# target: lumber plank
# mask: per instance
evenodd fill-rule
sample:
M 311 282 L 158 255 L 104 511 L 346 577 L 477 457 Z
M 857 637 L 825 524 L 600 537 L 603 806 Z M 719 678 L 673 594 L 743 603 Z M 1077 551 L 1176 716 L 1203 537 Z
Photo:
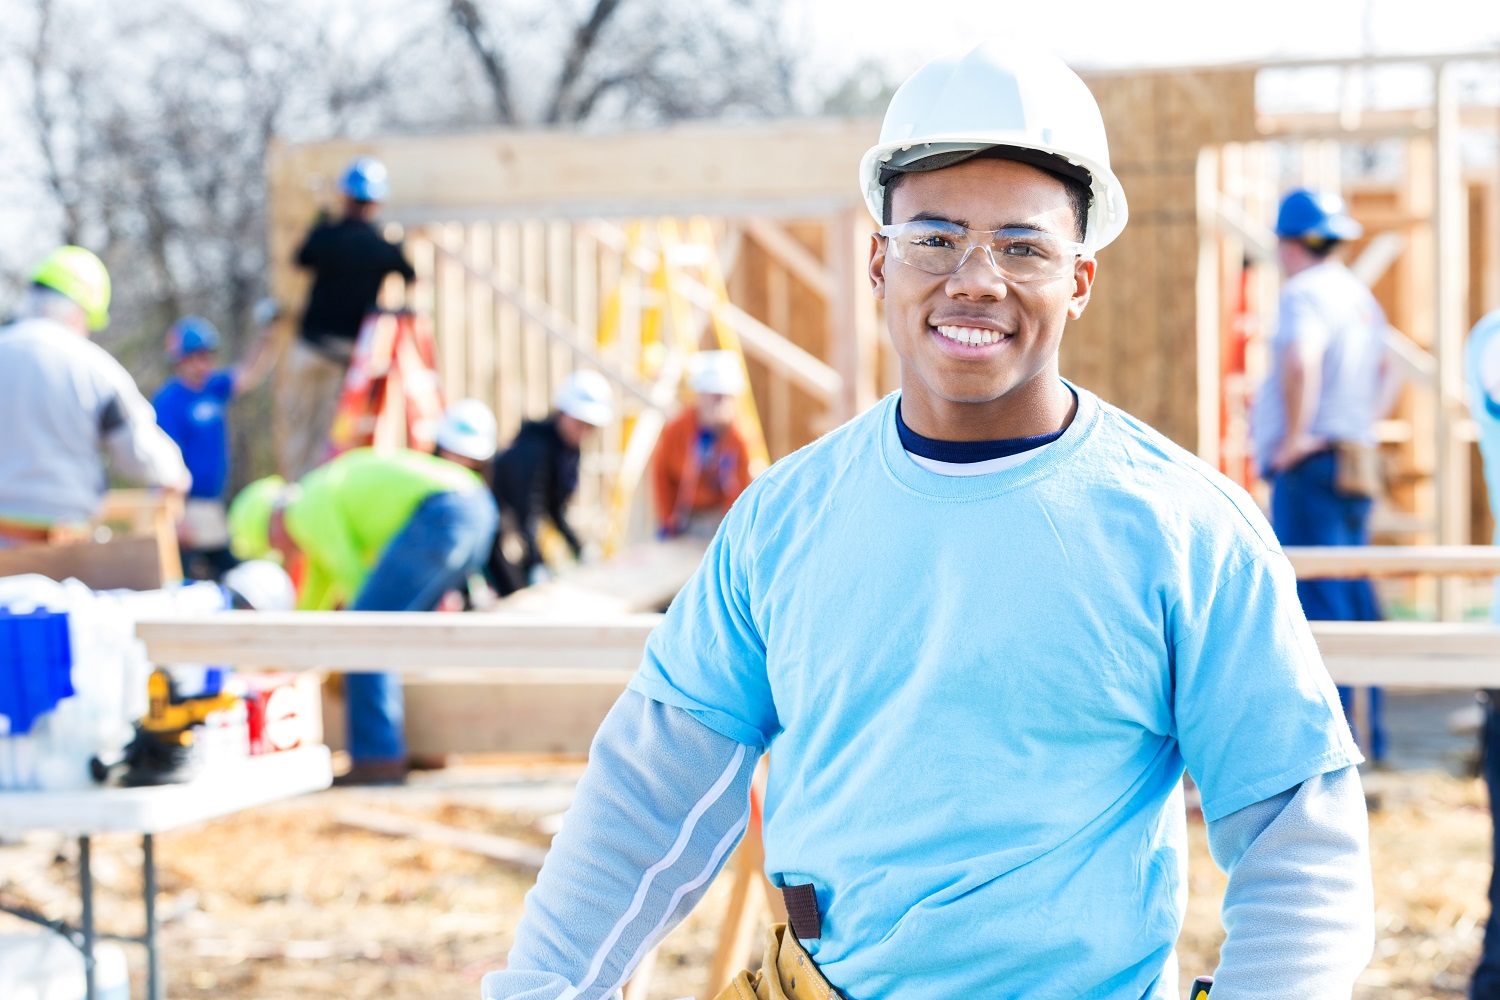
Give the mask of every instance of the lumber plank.
M 610 681 L 627 676 L 635 670 L 647 636 L 660 619 L 660 615 L 624 615 L 587 621 L 502 614 L 475 615 L 368 612 L 227 612 L 211 616 L 158 618 L 139 621 L 136 629 L 154 663 L 205 663 L 293 670 L 346 670 L 377 669 L 420 674 L 458 668 L 469 674 L 487 672 L 519 682 L 570 680 Z
M 463 615 L 350 612 L 268 614 L 232 612 L 206 617 L 144 620 L 136 628 L 155 663 L 210 663 L 295 670 L 328 669 L 379 669 L 435 676 L 444 673 L 494 683 L 623 684 L 636 667 L 650 629 L 661 619 L 658 615 L 626 615 L 589 622 L 526 618 L 503 614 Z M 1312 622 L 1311 631 L 1335 679 L 1341 682 L 1448 688 L 1500 687 L 1500 625 L 1433 622 Z
M 366 808 L 349 807 L 339 811 L 334 818 L 338 824 L 390 836 L 405 837 L 462 850 L 531 871 L 540 870 L 547 853 L 546 849 L 512 838 L 464 829 Z
M 505 130 L 277 145 L 272 153 L 273 203 L 309 188 L 332 191 L 339 172 L 355 155 L 373 155 L 388 164 L 392 185 L 385 215 L 400 222 L 474 218 L 573 218 L 665 215 L 817 214 L 833 204 L 858 202 L 859 193 L 852 179 L 862 154 L 878 137 L 879 121 L 873 118 L 788 120 L 776 122 L 689 123 L 656 129 L 578 133 L 553 129 Z
M 580 568 L 562 578 L 520 590 L 498 602 L 497 611 L 570 617 L 592 617 L 655 611 L 665 607 L 696 571 L 707 549 L 707 539 L 677 538 L 661 542 L 632 546 L 605 562 Z
M 1487 576 L 1500 574 L 1500 546 L 1458 545 L 1429 545 L 1425 546 L 1288 546 L 1284 550 L 1299 579 L 1374 577 L 1393 577 L 1429 574 L 1438 575 Z

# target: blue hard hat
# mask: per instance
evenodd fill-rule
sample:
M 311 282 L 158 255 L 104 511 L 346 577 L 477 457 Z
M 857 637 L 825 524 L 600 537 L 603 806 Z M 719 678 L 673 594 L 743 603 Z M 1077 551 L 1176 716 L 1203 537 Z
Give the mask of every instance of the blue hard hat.
M 169 330 L 167 336 L 167 353 L 171 363 L 176 364 L 191 354 L 203 352 L 214 352 L 219 349 L 221 341 L 220 333 L 209 320 L 196 316 L 189 316 L 178 320 Z
M 372 157 L 359 157 L 349 164 L 341 178 L 340 187 L 345 195 L 358 201 L 375 202 L 384 200 L 389 190 L 388 173 L 383 163 Z
M 1338 194 L 1308 189 L 1297 189 L 1288 193 L 1282 200 L 1278 214 L 1275 230 L 1277 237 L 1294 239 L 1315 238 L 1326 240 L 1345 240 L 1359 238 L 1364 228 L 1347 213 L 1344 201 Z

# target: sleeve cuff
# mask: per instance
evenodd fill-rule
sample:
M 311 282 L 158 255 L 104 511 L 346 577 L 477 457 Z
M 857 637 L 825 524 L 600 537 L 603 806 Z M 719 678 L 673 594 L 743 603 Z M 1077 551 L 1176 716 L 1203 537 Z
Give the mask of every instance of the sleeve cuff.
M 1201 807 L 1206 822 L 1213 822 L 1253 804 L 1267 799 L 1314 777 L 1363 763 L 1365 758 L 1357 749 L 1347 745 L 1335 749 L 1277 775 L 1227 793 L 1204 798 Z
M 647 698 L 685 711 L 712 730 L 733 741 L 757 749 L 764 749 L 768 744 L 767 736 L 751 725 L 725 712 L 703 706 L 682 693 L 661 678 L 637 673 L 628 684 L 629 689 Z

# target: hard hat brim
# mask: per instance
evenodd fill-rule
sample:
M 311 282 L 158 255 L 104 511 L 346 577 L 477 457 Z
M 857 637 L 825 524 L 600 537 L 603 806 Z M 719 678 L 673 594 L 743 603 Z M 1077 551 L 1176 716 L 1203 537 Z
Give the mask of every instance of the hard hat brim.
M 435 443 L 439 448 L 462 457 L 477 461 L 487 461 L 493 457 L 497 450 L 495 442 L 478 435 L 455 435 L 450 437 L 440 436 Z
M 613 421 L 613 408 L 607 403 L 596 403 L 576 401 L 563 408 L 562 412 L 582 422 L 595 427 L 605 427 Z
M 1014 133 L 975 132 L 964 134 L 923 135 L 918 141 L 905 140 L 880 143 L 871 147 L 862 158 L 859 170 L 860 187 L 868 210 L 877 221 L 882 219 L 886 186 L 880 183 L 881 168 L 892 154 L 916 145 L 938 146 L 937 152 L 967 146 L 974 149 L 1004 146 L 1055 155 L 1087 171 L 1091 178 L 1090 188 L 1093 196 L 1086 227 L 1085 243 L 1093 252 L 1102 249 L 1119 236 L 1128 221 L 1128 206 L 1123 188 L 1109 166 L 1084 155 L 1048 147 L 1025 136 Z

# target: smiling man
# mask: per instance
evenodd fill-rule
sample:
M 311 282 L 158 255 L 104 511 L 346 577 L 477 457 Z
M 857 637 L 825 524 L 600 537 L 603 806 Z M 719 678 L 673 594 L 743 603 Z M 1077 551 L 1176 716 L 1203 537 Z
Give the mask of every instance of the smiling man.
M 1127 210 L 1092 94 L 1060 61 L 1027 48 L 984 46 L 923 68 L 897 92 L 860 175 L 869 207 L 884 223 L 871 245 L 870 276 L 902 363 L 901 393 L 766 472 L 731 509 L 700 569 L 651 638 L 642 668 L 599 732 L 573 809 L 531 894 L 505 971 L 485 977 L 486 998 L 606 998 L 704 891 L 749 820 L 747 794 L 758 757 L 771 750 L 764 810 L 766 873 L 785 893 L 791 925 L 773 930 L 760 972 L 740 974 L 720 998 L 1178 998 L 1174 949 L 1186 903 L 1184 765 L 1198 782 L 1213 856 L 1229 875 L 1216 999 L 1347 996 L 1372 947 L 1373 916 L 1359 760 L 1297 601 L 1292 573 L 1265 521 L 1245 494 L 1182 449 L 1059 375 L 1057 353 L 1067 322 L 1083 313 L 1097 269 L 1093 255 L 1123 229 Z

